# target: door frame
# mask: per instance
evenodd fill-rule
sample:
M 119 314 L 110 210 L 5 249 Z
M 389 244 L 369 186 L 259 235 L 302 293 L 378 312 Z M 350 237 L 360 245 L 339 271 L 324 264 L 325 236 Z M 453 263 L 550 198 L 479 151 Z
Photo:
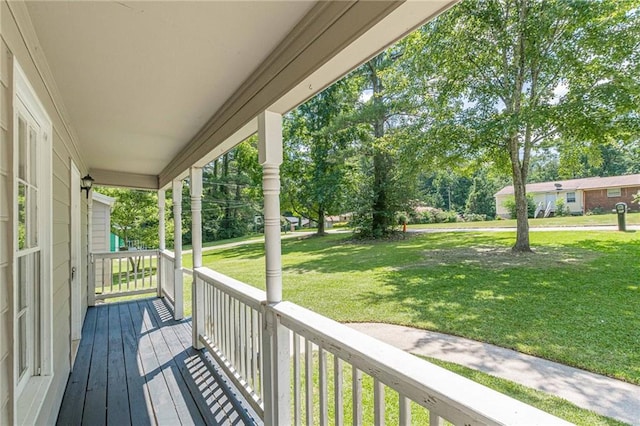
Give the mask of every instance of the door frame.
M 82 230 L 81 223 L 81 181 L 79 169 L 74 162 L 70 159 L 70 280 L 71 312 L 70 318 L 71 344 L 81 338 L 82 320 L 82 293 L 81 289 L 82 283 L 82 273 L 83 269 L 82 260 L 81 234 Z M 72 353 L 72 365 L 74 357 Z

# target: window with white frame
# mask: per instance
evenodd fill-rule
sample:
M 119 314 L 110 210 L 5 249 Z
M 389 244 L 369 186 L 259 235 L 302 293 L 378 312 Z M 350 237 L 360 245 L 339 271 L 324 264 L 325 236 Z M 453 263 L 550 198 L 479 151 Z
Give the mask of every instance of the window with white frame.
M 607 189 L 607 197 L 612 198 L 617 197 L 621 197 L 621 188 L 609 188 L 611 189 Z
M 51 172 L 51 122 L 17 62 L 14 71 L 15 81 L 14 114 L 14 212 L 15 248 L 14 313 L 14 353 L 15 383 L 17 394 L 21 395 L 33 377 L 51 374 L 51 274 L 50 270 L 51 218 L 51 185 L 49 177 Z M 17 413 L 22 419 L 26 413 Z
M 567 192 L 566 195 L 566 199 L 567 203 L 575 203 L 576 201 L 576 193 L 574 192 Z

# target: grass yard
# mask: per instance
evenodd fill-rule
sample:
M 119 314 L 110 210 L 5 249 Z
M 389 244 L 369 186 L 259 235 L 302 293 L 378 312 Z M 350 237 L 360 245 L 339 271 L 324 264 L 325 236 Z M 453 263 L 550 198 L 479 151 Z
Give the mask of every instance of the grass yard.
M 342 322 L 378 321 L 409 325 L 467 337 L 499 345 L 640 384 L 640 293 L 638 255 L 640 251 L 640 239 L 637 233 L 564 231 L 560 232 L 531 233 L 531 240 L 538 253 L 532 256 L 515 256 L 508 251 L 515 237 L 510 233 L 451 233 L 423 234 L 399 241 L 376 243 L 351 243 L 346 235 L 333 235 L 322 238 L 303 238 L 283 241 L 284 298 Z M 204 260 L 206 266 L 263 289 L 265 279 L 263 245 L 257 243 L 204 253 Z

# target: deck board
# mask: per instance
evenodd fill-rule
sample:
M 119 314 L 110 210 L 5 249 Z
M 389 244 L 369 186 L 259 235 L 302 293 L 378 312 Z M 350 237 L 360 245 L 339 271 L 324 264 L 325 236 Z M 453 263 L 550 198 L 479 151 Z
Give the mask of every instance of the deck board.
M 180 425 L 205 425 L 257 424 L 255 413 L 248 411 L 248 405 L 235 398 L 237 393 L 220 374 L 220 370 L 204 352 L 191 348 L 191 325 L 189 320 L 176 321 L 172 319 L 170 308 L 162 299 L 145 299 L 136 301 L 100 305 L 88 310 L 76 361 L 68 382 L 58 419 L 57 425 Z
M 79 345 L 74 368 L 75 374 L 70 376 L 64 396 L 59 414 L 59 423 L 67 425 L 74 425 L 81 424 L 83 409 L 77 409 L 76 404 L 80 401 L 84 401 L 84 396 L 86 392 L 94 340 L 97 312 L 95 309 L 87 311 L 83 325 L 82 338 Z

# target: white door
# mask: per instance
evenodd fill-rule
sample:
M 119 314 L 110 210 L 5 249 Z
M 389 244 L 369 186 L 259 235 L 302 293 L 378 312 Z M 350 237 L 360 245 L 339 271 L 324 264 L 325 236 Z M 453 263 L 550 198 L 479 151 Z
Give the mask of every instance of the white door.
M 81 335 L 81 313 L 82 309 L 81 298 L 82 271 L 81 240 L 81 206 L 80 197 L 82 194 L 80 190 L 81 185 L 80 172 L 72 160 L 71 165 L 70 209 L 70 221 L 71 251 L 70 255 L 71 277 L 70 289 L 71 299 L 71 338 L 72 342 L 80 339 Z

